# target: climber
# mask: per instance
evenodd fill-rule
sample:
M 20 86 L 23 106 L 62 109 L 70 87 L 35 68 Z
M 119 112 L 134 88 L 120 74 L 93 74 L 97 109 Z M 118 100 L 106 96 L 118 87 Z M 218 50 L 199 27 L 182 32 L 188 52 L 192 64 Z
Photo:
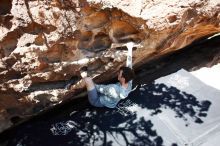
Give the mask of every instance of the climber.
M 129 43 L 126 44 L 126 45 L 128 49 L 126 65 L 126 67 L 122 67 L 119 69 L 118 76 L 118 81 L 120 82 L 113 84 L 103 85 L 99 84 L 95 84 L 92 79 L 92 78 L 87 76 L 87 68 L 85 67 L 82 68 L 80 74 L 86 86 L 88 94 L 88 97 L 90 104 L 96 107 L 103 107 L 114 108 L 121 99 L 125 99 L 131 91 L 132 89 L 132 80 L 134 77 L 134 73 L 132 69 L 132 49 L 134 44 L 131 42 Z

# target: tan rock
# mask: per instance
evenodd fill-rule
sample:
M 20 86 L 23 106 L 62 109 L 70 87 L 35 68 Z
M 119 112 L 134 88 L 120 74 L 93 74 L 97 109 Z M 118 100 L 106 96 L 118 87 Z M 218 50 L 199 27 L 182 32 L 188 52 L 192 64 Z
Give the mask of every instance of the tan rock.
M 122 17 L 123 13 L 120 9 L 116 8 L 113 8 L 111 11 L 111 17 L 115 19 L 120 19 Z
M 80 13 L 84 16 L 88 16 L 96 12 L 96 9 L 94 7 L 88 6 L 84 6 L 86 7 L 82 7 Z
M 12 0 L 3 0 L 1 1 L 0 10 L 0 15 L 2 15 L 9 14 L 12 6 Z
M 139 33 L 138 30 L 127 22 L 126 21 L 114 20 L 116 21 L 112 21 L 111 26 L 111 30 L 110 28 L 109 34 L 111 38 L 114 41 L 112 42 L 119 43 L 123 43 L 131 41 L 137 42 L 139 41 L 140 43 L 140 40 L 138 40 L 138 36 L 137 34 Z
M 83 18 L 82 25 L 83 23 L 83 25 L 82 29 L 85 30 L 91 30 L 97 28 L 103 27 L 107 22 L 108 24 L 109 18 L 106 12 L 102 11 L 98 11 L 100 12 L 96 12 L 92 14 L 87 17 Z
M 80 32 L 80 36 L 79 40 L 82 41 L 90 41 L 92 39 L 93 33 L 92 31 L 82 31 Z
M 99 51 L 107 49 L 111 47 L 111 41 L 108 35 L 104 33 L 100 32 L 94 36 L 94 39 L 92 43 L 92 51 L 96 52 L 100 52 Z
M 94 77 L 95 82 L 99 82 L 109 80 L 116 76 L 117 69 L 121 66 L 125 64 L 126 56 L 126 50 L 125 43 L 131 41 L 139 43 L 133 52 L 133 66 L 136 68 L 153 59 L 180 49 L 192 43 L 194 40 L 220 32 L 220 5 L 218 0 L 195 1 L 193 0 L 184 1 L 180 0 L 156 0 L 152 1 L 138 0 L 134 1 L 128 0 L 124 1 L 118 0 L 111 1 L 107 0 L 76 0 L 64 1 L 32 0 L 30 1 L 18 0 L 9 1 L 3 0 L 0 3 L 0 96 L 2 100 L 0 102 L 0 123 L 5 126 L 0 126 L 0 131 L 12 125 L 11 118 L 15 117 L 24 117 L 28 115 L 39 113 L 40 111 L 71 98 L 76 92 L 56 88 L 61 86 L 60 82 L 64 82 L 72 77 L 79 79 L 79 71 L 82 66 L 88 66 L 91 77 Z

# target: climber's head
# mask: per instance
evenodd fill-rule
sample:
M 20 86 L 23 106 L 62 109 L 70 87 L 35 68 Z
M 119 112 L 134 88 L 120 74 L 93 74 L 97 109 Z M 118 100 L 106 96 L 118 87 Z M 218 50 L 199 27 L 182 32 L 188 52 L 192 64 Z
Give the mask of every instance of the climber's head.
M 127 67 L 121 67 L 118 74 L 118 79 L 120 83 L 127 83 L 134 78 L 135 75 L 134 74 L 133 70 L 131 68 Z

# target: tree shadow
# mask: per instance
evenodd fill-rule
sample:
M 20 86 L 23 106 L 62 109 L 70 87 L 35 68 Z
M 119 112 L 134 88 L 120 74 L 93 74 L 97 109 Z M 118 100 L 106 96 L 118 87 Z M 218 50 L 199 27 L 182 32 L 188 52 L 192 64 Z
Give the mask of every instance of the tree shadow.
M 35 121 L 20 127 L 16 130 L 13 140 L 9 142 L 9 145 L 16 145 L 16 144 L 32 146 L 43 145 L 53 145 L 62 146 L 60 145 L 88 146 L 92 145 L 96 146 L 100 145 L 109 146 L 121 145 L 132 146 L 160 146 L 164 145 L 163 137 L 158 134 L 160 129 L 155 129 L 153 122 L 149 117 L 139 115 L 139 112 L 146 110 L 150 111 L 150 116 L 154 116 L 161 113 L 167 108 L 169 108 L 175 112 L 177 117 L 187 121 L 187 117 L 193 119 L 195 123 L 199 124 L 203 122 L 202 119 L 206 116 L 211 103 L 210 101 L 198 101 L 196 97 L 185 92 L 181 91 L 174 87 L 169 87 L 164 84 L 157 84 L 153 82 L 153 83 L 146 85 L 141 85 L 129 95 L 129 97 L 119 103 L 115 109 L 91 107 L 88 102 L 80 103 L 73 103 L 71 111 L 74 111 L 70 117 L 69 112 L 65 113 L 61 110 L 62 116 L 55 116 Z M 135 106 L 137 106 L 136 110 L 128 110 Z M 177 146 L 175 141 L 171 146 Z
M 153 129 L 153 123 L 149 120 L 144 119 L 143 117 L 137 120 L 136 114 L 130 115 L 125 116 L 120 114 L 117 110 L 105 108 L 98 108 L 92 107 L 88 104 L 82 111 L 76 111 L 76 113 L 70 117 L 63 117 L 62 121 L 59 119 L 55 119 L 48 121 L 39 121 L 19 128 L 8 145 L 25 145 L 32 146 L 43 145 L 41 146 L 51 145 L 62 146 L 60 145 L 89 146 L 93 145 L 96 146 L 101 145 L 108 146 L 123 145 L 132 146 L 136 145 L 145 146 L 147 145 L 152 146 L 162 146 L 163 142 L 162 137 L 158 135 L 155 129 Z
M 130 98 L 131 101 L 135 102 L 143 108 L 146 108 L 152 111 L 151 115 L 155 115 L 156 114 L 161 113 L 163 108 L 169 108 L 173 110 L 176 114 L 176 117 L 181 118 L 185 121 L 188 121 L 187 116 L 193 118 L 195 123 L 203 123 L 202 117 L 206 117 L 207 115 L 208 109 L 210 108 L 211 102 L 207 100 L 200 101 L 193 95 L 180 90 L 173 86 L 169 87 L 164 84 L 152 82 L 152 83 L 145 85 L 141 85 L 136 89 L 137 91 L 131 93 Z

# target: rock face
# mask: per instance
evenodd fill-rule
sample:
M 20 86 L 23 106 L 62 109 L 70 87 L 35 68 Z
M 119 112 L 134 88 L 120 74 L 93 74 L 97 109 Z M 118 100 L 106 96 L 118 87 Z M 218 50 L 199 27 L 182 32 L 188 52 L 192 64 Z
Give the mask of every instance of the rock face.
M 0 3 L 0 102 L 0 132 L 8 128 L 18 119 L 24 119 L 50 107 L 72 98 L 75 91 L 68 91 L 63 88 L 67 80 L 73 79 L 79 81 L 79 69 L 87 64 L 90 74 L 96 82 L 102 82 L 113 78 L 118 69 L 125 64 L 126 56 L 126 49 L 123 44 L 132 41 L 139 44 L 133 51 L 133 60 L 134 68 L 137 68 L 153 59 L 160 56 L 180 49 L 192 43 L 194 40 L 220 32 L 220 0 L 214 0 L 198 1 L 192 0 L 185 2 L 178 0 L 157 0 L 153 1 L 137 0 L 136 1 L 130 0 L 123 1 L 119 0 L 110 1 L 104 0 L 71 0 L 67 1 L 55 0 L 50 1 L 46 0 L 41 1 L 37 0 L 2 0 Z

